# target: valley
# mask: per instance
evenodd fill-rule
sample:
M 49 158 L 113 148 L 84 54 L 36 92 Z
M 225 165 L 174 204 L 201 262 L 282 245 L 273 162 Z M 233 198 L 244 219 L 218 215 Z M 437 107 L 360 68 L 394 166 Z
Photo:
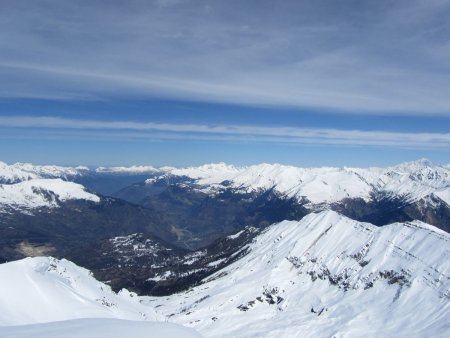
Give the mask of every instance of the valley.
M 388 168 L 301 168 L 267 165 L 240 168 L 219 164 L 188 168 L 133 168 L 37 167 L 30 164 L 0 165 L 0 258 L 4 267 L 26 264 L 29 274 L 45 270 L 42 283 L 59 274 L 71 287 L 77 287 L 80 273 L 89 275 L 96 287 L 108 291 L 108 295 L 95 295 L 94 303 L 99 310 L 120 304 L 114 298 L 127 292 L 140 302 L 124 306 L 141 315 L 133 316 L 120 312 L 112 317 L 122 319 L 167 321 L 193 328 L 208 337 L 226 337 L 277 336 L 352 337 L 371 329 L 391 336 L 402 328 L 406 336 L 440 336 L 448 330 L 446 318 L 450 312 L 450 244 L 449 168 L 422 160 Z M 17 324 L 38 323 L 47 321 L 34 315 L 32 308 L 30 313 L 16 318 Z M 415 317 L 414 326 L 406 319 L 419 305 L 428 309 Z M 49 320 L 73 320 L 70 316 L 59 317 L 48 309 Z M 88 312 L 78 318 L 97 317 L 88 305 L 82 305 Z M 4 293 L 2 303 L 11 302 Z M 84 287 L 76 292 L 85 297 Z M 75 271 L 68 278 L 64 271 Z M 50 301 L 51 308 L 58 306 L 56 302 Z M 16 280 L 23 280 L 18 270 Z

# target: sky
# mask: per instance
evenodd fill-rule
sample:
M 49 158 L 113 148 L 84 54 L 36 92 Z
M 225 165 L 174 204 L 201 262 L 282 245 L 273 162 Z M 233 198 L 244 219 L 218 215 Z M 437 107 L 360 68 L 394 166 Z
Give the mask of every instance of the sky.
M 450 0 L 385 0 L 373 1 L 351 0 L 278 1 L 258 0 L 197 1 L 193 0 L 117 1 L 0 0 L 0 161 L 69 165 L 131 165 L 136 164 L 185 166 L 216 162 L 244 165 L 264 162 L 308 166 L 384 166 L 426 157 L 437 164 L 450 164 L 450 4 Z

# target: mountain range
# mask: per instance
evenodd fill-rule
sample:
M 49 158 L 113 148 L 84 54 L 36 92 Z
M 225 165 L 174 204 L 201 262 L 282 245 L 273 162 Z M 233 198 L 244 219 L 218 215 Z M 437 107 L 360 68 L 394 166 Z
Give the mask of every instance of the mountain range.
M 191 327 L 208 337 L 293 336 L 329 337 L 358 336 L 371 330 L 387 336 L 445 336 L 450 333 L 448 323 L 450 292 L 450 166 L 433 164 L 425 159 L 386 168 L 305 168 L 264 164 L 242 167 L 221 163 L 185 168 L 138 166 L 100 168 L 47 166 L 0 163 L 0 260 L 1 302 L 5 307 L 0 331 L 12 325 L 36 324 L 46 332 L 53 329 L 39 323 L 63 320 L 66 325 L 92 325 L 80 318 L 111 318 L 119 328 L 121 319 L 169 321 Z M 26 297 L 23 303 L 10 307 L 27 290 L 42 290 Z M 116 297 L 130 294 L 124 306 Z M 54 311 L 63 304 L 68 304 L 63 312 Z M 69 316 L 74 310 L 79 316 Z
M 140 296 L 125 290 L 116 294 L 106 285 L 95 280 L 88 271 L 68 261 L 51 258 L 29 258 L 0 265 L 1 333 L 27 328 L 19 325 L 85 318 L 111 318 L 144 321 L 167 321 L 193 328 L 207 337 L 331 337 L 383 336 L 388 337 L 444 337 L 449 335 L 448 316 L 450 309 L 450 234 L 419 221 L 396 223 L 381 227 L 352 220 L 333 211 L 309 214 L 300 221 L 285 221 L 269 226 L 235 252 L 239 257 L 230 264 L 203 279 L 198 285 L 165 297 Z M 54 332 L 54 325 L 42 325 L 30 328 L 46 332 Z M 60 331 L 69 325 L 77 325 L 85 328 L 87 323 L 60 322 Z M 201 254 L 191 255 L 188 264 L 194 264 L 203 259 Z M 229 241 L 244 236 L 242 232 L 229 236 Z M 170 274 L 164 273 L 153 279 L 170 278 Z M 194 333 L 177 331 L 184 337 Z M 208 265 L 220 264 L 222 260 L 218 259 Z M 99 322 L 93 329 L 99 330 Z

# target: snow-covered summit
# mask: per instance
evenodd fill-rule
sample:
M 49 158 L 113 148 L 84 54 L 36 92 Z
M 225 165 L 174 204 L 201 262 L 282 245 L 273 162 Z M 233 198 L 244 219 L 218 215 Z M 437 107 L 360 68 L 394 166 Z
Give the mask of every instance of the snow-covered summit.
M 59 178 L 70 180 L 81 175 L 94 174 L 130 174 L 149 175 L 148 184 L 171 177 L 187 178 L 193 182 L 201 191 L 212 194 L 226 188 L 230 188 L 240 192 L 248 193 L 272 189 L 281 195 L 302 201 L 306 201 L 313 205 L 331 204 L 347 199 L 359 198 L 365 201 L 369 201 L 375 196 L 386 194 L 413 202 L 432 195 L 450 205 L 450 201 L 447 197 L 450 190 L 450 167 L 435 165 L 425 158 L 385 168 L 357 168 L 345 167 L 341 168 L 333 167 L 305 168 L 276 164 L 261 164 L 249 166 L 236 166 L 219 163 L 185 168 L 142 166 L 120 167 L 99 167 L 92 171 L 85 167 L 38 166 L 19 163 L 11 165 L 0 162 L 0 182 L 9 184 L 37 178 Z
M 191 178 L 198 179 L 204 184 L 208 184 L 210 179 L 215 183 L 219 180 L 226 180 L 231 177 L 239 173 L 240 168 L 220 162 L 220 163 L 207 164 L 200 166 L 196 167 L 176 168 L 167 168 L 170 174 L 178 176 L 186 176 Z
M 360 198 L 368 202 L 375 194 L 384 193 L 397 196 L 412 201 L 418 200 L 436 192 L 438 196 L 446 196 L 450 186 L 450 171 L 447 167 L 433 165 L 430 161 L 422 159 L 417 161 L 405 163 L 393 167 L 381 168 L 339 168 L 333 167 L 311 168 L 304 168 L 275 164 L 263 164 L 241 167 L 230 166 L 223 163 L 178 169 L 174 168 L 168 168 L 146 182 L 150 185 L 161 177 L 173 176 L 186 177 L 195 181 L 202 191 L 209 193 L 214 193 L 218 190 L 228 187 L 244 192 L 250 192 L 273 189 L 282 195 L 308 201 L 313 204 L 333 203 L 348 198 Z M 450 204 L 450 200 L 444 199 L 445 203 Z
M 3 162 L 0 162 L 0 183 L 6 183 L 10 184 L 37 178 L 67 178 L 85 174 L 89 172 L 89 168 L 83 166 L 71 167 L 67 167 L 51 165 L 35 165 L 28 163 L 17 163 L 9 165 Z
M 172 321 L 191 326 L 210 337 L 355 337 L 375 333 L 379 336 L 424 336 L 444 337 L 450 334 L 448 319 L 450 312 L 450 235 L 432 226 L 420 222 L 396 223 L 381 227 L 352 220 L 332 211 L 325 211 L 317 214 L 310 214 L 300 221 L 286 221 L 270 226 L 249 245 L 249 253 L 239 260 L 206 279 L 205 283 L 186 292 L 163 299 L 150 298 L 152 304 L 159 304 L 158 310 L 169 316 Z
M 43 207 L 57 207 L 59 201 L 76 200 L 76 199 L 97 202 L 101 201 L 99 197 L 86 191 L 82 185 L 62 180 L 63 179 L 32 179 L 13 184 L 4 184 L 0 185 L 0 212 L 6 208 L 19 209 L 31 209 Z
M 432 168 L 437 166 L 433 164 L 433 162 L 428 159 L 424 158 L 422 158 L 417 160 L 400 163 L 400 164 L 394 167 L 398 168 L 402 168 L 403 170 L 412 171 L 420 170 L 426 168 Z

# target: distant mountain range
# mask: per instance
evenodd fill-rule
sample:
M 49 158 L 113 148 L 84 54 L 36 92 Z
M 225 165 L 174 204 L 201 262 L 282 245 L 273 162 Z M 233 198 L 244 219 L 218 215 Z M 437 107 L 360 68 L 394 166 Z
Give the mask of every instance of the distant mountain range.
M 330 337 L 353 336 L 374 332 L 381 336 L 414 336 L 443 337 L 449 335 L 450 293 L 450 168 L 421 160 L 387 168 L 305 168 L 264 164 L 246 167 L 236 167 L 221 163 L 187 168 L 120 167 L 106 168 L 66 167 L 0 163 L 0 264 L 0 304 L 0 335 L 26 336 L 27 327 L 10 325 L 37 324 L 29 329 L 43 337 L 75 327 L 81 332 L 93 332 L 101 326 L 98 317 L 109 318 L 113 336 L 130 326 L 120 319 L 169 321 L 194 328 L 209 337 L 292 336 Z M 151 329 L 164 335 L 198 335 L 181 327 L 147 323 L 141 330 Z M 144 333 L 135 325 L 137 337 Z M 62 320 L 60 324 L 38 324 Z
M 51 255 L 69 258 L 75 262 L 93 270 L 98 278 L 108 281 L 115 290 L 125 286 L 137 292 L 151 294 L 167 294 L 196 284 L 203 278 L 233 261 L 229 256 L 271 224 L 287 220 L 298 221 L 312 212 L 333 210 L 352 219 L 383 226 L 396 222 L 422 221 L 450 232 L 450 170 L 448 166 L 435 165 L 425 159 L 386 168 L 301 168 L 289 166 L 263 164 L 245 167 L 237 167 L 222 163 L 185 168 L 137 166 L 130 167 L 92 168 L 83 167 L 37 166 L 29 164 L 0 164 L 0 261 L 7 261 L 35 255 Z M 255 231 L 245 230 L 245 240 L 229 241 L 228 236 L 246 229 Z M 169 272 L 174 263 L 178 265 L 177 275 L 167 279 L 159 277 Z M 199 255 L 204 259 L 188 267 L 189 255 Z M 216 258 L 221 260 L 219 265 L 212 264 Z M 207 254 L 202 256 L 201 251 L 206 250 Z
M 4 183 L 0 191 L 0 203 L 3 209 L 14 207 L 26 206 L 11 195 L 12 191 L 23 189 L 21 185 L 13 185 L 25 181 L 30 181 L 24 185 L 40 191 L 42 182 L 35 179 L 60 179 L 81 184 L 92 193 L 102 196 L 109 196 L 158 211 L 172 227 L 168 233 L 157 235 L 179 246 L 192 249 L 207 245 L 215 239 L 248 225 L 263 226 L 286 219 L 297 220 L 312 211 L 333 209 L 355 219 L 381 225 L 396 221 L 422 220 L 449 232 L 450 178 L 450 169 L 446 166 L 435 165 L 424 159 L 386 168 L 301 168 L 289 166 L 264 164 L 246 167 L 237 167 L 221 163 L 185 168 L 138 166 L 89 169 L 85 167 L 34 166 L 30 164 L 20 164 L 8 165 L 0 162 L 0 182 Z M 74 186 L 63 186 L 64 182 L 59 183 L 47 181 L 49 193 L 53 188 L 70 191 Z M 36 198 L 30 197 L 29 204 Z M 66 199 L 71 199 L 69 191 Z M 15 196 L 20 199 L 21 193 Z

